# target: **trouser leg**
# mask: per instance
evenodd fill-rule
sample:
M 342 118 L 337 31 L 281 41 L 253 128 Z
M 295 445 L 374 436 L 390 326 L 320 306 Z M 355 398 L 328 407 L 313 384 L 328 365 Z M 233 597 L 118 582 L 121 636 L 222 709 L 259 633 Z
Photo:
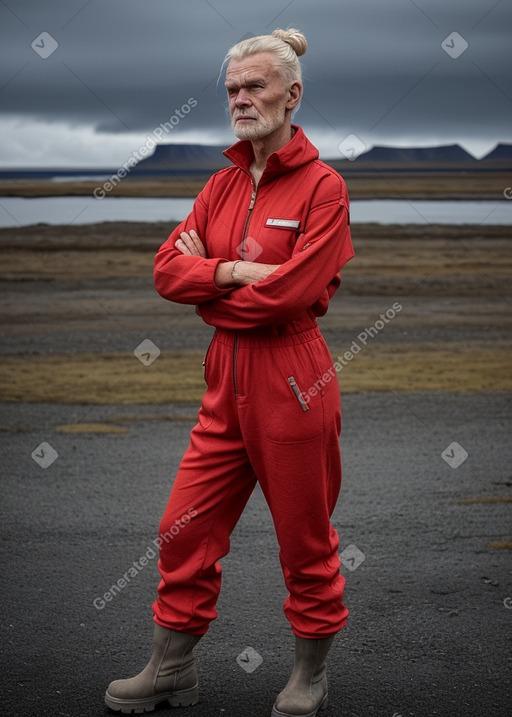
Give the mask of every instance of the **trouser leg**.
M 343 603 L 345 579 L 340 573 L 339 538 L 329 519 L 335 506 L 333 483 L 337 483 L 333 465 L 325 466 L 325 440 L 313 440 L 303 444 L 280 446 L 273 444 L 267 445 L 264 455 L 272 464 L 272 474 L 265 480 L 260 481 L 273 518 L 280 551 L 279 555 L 285 583 L 289 593 L 284 603 L 284 612 L 296 637 L 315 638 L 326 637 L 340 630 L 345 624 L 348 612 Z
M 207 632 L 210 621 L 217 617 L 216 604 L 221 585 L 221 567 L 219 561 L 229 550 L 231 534 L 253 490 L 256 480 L 248 459 L 234 415 L 230 417 L 220 390 L 213 396 L 211 391 L 206 394 L 200 411 L 199 422 L 192 431 L 190 444 L 180 465 L 160 527 L 159 540 L 160 555 L 158 565 L 161 577 L 158 589 L 158 597 L 153 606 L 155 621 L 163 627 L 198 635 Z
M 272 515 L 280 548 L 280 559 L 286 584 L 289 594 L 284 603 L 284 612 L 298 638 L 315 638 L 326 637 L 340 630 L 346 623 L 348 612 L 343 603 L 345 579 L 340 573 L 339 538 L 330 521 L 338 497 L 341 484 L 341 460 L 339 444 L 341 417 L 339 389 L 336 378 L 325 382 L 307 404 L 306 412 L 287 381 L 292 374 L 303 396 L 333 362 L 322 340 L 311 345 L 282 348 L 266 368 L 265 376 L 260 376 L 258 390 L 248 392 L 245 419 L 242 429 L 250 459 L 257 475 Z

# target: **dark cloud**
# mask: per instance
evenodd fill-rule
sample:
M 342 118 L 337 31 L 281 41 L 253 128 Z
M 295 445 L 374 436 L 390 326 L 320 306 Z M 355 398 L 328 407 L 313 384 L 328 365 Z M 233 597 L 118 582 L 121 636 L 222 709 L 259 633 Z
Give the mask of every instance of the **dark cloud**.
M 297 26 L 305 32 L 310 45 L 304 59 L 305 98 L 297 119 L 305 127 L 341 136 L 353 131 L 369 142 L 392 142 L 404 137 L 478 138 L 491 142 L 512 141 L 512 106 L 510 41 L 508 34 L 512 13 L 508 0 L 396 0 L 282 1 L 191 0 L 185 3 L 166 0 L 88 0 L 53 2 L 3 0 L 0 4 L 3 61 L 0 66 L 0 118 L 12 116 L 93 126 L 98 133 L 149 132 L 193 96 L 198 105 L 175 130 L 173 140 L 192 130 L 224 133 L 224 89 L 215 85 L 226 49 L 248 33 L 269 32 L 277 26 Z M 30 45 L 43 30 L 58 41 L 58 50 L 43 60 Z M 469 45 L 457 59 L 450 56 L 440 44 L 454 31 Z

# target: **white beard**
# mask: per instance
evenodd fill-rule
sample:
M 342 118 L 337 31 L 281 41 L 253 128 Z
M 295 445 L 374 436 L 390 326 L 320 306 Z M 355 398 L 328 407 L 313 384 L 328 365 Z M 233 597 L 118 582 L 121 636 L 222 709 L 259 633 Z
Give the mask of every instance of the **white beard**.
M 268 121 L 264 121 L 260 118 L 253 123 L 246 124 L 242 123 L 240 124 L 232 120 L 231 124 L 236 137 L 240 140 L 256 140 L 265 138 L 281 127 L 285 121 L 285 111 L 280 112 L 279 110 L 272 114 Z

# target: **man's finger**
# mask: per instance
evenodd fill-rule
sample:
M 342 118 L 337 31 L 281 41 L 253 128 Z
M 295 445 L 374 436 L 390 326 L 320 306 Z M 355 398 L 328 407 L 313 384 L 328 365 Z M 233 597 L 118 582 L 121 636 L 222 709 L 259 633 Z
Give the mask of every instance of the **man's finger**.
M 192 229 L 190 232 L 190 237 L 192 240 L 199 256 L 205 257 L 206 255 L 205 247 L 204 246 L 196 231 Z
M 206 255 L 205 249 L 195 230 L 191 230 L 190 233 L 185 232 L 181 232 L 180 237 L 175 243 L 175 247 L 184 254 L 205 257 Z
M 190 254 L 196 254 L 196 249 L 195 244 L 189 233 L 185 232 L 181 232 L 180 237 L 181 241 L 186 249 L 183 253 Z
M 185 241 L 181 238 L 180 238 L 176 240 L 175 244 L 175 248 L 179 250 L 182 254 L 188 255 L 192 254 L 191 253 Z

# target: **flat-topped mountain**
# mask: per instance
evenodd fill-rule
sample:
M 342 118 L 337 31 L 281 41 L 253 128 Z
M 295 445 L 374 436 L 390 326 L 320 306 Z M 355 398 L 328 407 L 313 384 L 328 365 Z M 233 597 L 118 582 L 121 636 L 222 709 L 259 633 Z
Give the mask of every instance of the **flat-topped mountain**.
M 340 152 L 339 157 L 329 158 L 324 161 L 338 169 L 342 167 L 344 172 L 361 168 L 369 169 L 375 166 L 403 168 L 412 167 L 420 171 L 422 167 L 432 169 L 436 167 L 458 169 L 484 168 L 492 169 L 494 165 L 502 170 L 504 162 L 508 162 L 512 168 L 512 145 L 500 144 L 487 156 L 478 160 L 457 144 L 443 146 L 402 148 L 398 147 L 375 146 L 367 151 L 362 153 L 352 161 Z M 156 175 L 170 173 L 210 173 L 231 164 L 223 155 L 224 145 L 171 144 L 157 145 L 152 155 L 140 161 L 131 172 L 139 176 L 146 174 Z
M 203 172 L 211 172 L 230 165 L 229 160 L 221 153 L 228 147 L 224 145 L 175 144 L 174 144 L 161 144 L 156 146 L 152 155 L 140 161 L 132 171 L 133 174 L 164 174 L 168 172 L 185 174 Z
M 510 169 L 512 170 L 512 144 L 498 144 L 495 149 L 490 152 L 483 160 L 489 160 L 508 161 L 510 165 Z
M 432 147 L 401 148 L 382 146 L 375 146 L 368 151 L 361 154 L 358 159 L 362 161 L 383 162 L 417 163 L 420 162 L 439 163 L 452 162 L 472 162 L 476 161 L 474 157 L 456 143 L 452 145 Z
M 339 152 L 339 156 L 325 159 L 326 163 L 345 175 L 386 171 L 395 172 L 430 172 L 438 170 L 442 172 L 495 172 L 512 172 L 512 144 L 497 144 L 491 152 L 478 160 L 457 144 L 441 146 L 408 148 L 381 146 L 375 146 L 353 158 L 347 150 L 346 156 Z M 174 144 L 157 144 L 153 152 L 129 169 L 127 176 L 135 178 L 195 175 L 205 177 L 224 167 L 230 166 L 230 162 L 222 153 L 228 145 Z M 50 179 L 54 177 L 87 179 L 117 173 L 120 167 L 110 169 L 52 168 L 0 168 L 0 179 L 40 178 Z

